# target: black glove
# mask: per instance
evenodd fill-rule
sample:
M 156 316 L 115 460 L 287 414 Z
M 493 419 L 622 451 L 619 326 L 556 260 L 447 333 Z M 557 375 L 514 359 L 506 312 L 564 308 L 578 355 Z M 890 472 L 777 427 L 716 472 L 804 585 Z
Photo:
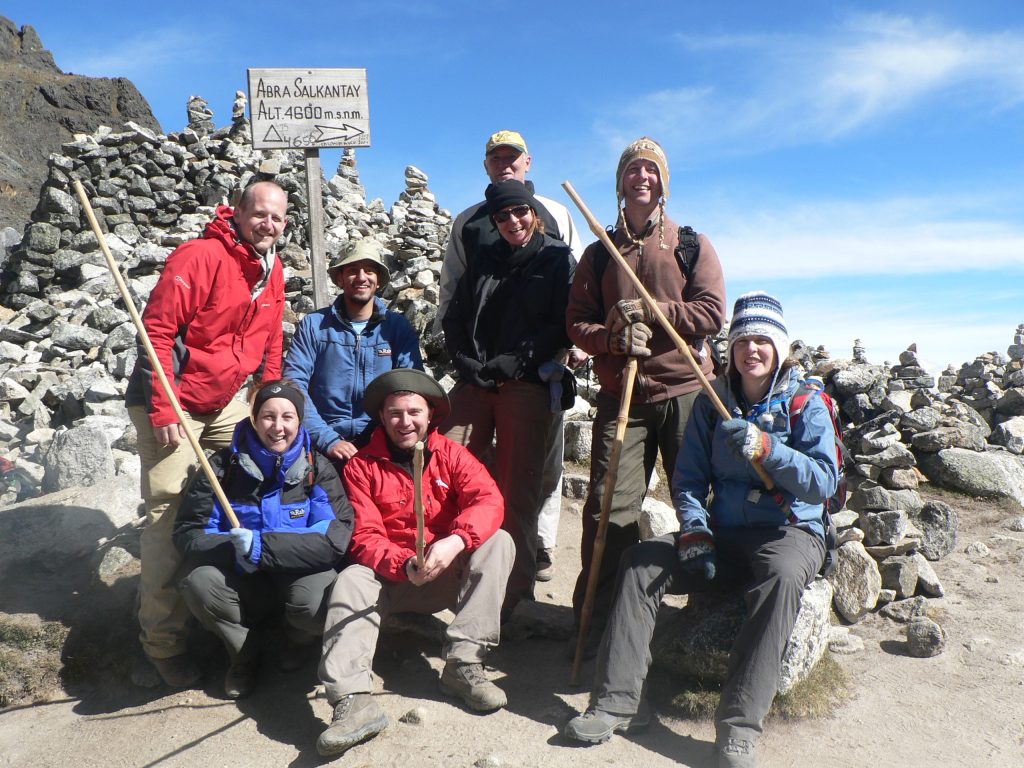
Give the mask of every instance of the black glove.
M 477 360 L 461 353 L 456 356 L 456 365 L 460 372 L 461 378 L 467 381 L 485 389 L 492 389 L 496 387 L 496 383 L 484 370 L 484 365 Z
M 714 579 L 716 571 L 716 558 L 713 534 L 706 526 L 699 526 L 679 533 L 677 540 L 677 554 L 681 566 L 688 574 L 697 575 L 702 574 L 709 581 Z
M 495 356 L 486 362 L 483 367 L 482 375 L 487 378 L 493 379 L 497 381 L 502 381 L 515 379 L 520 370 L 520 361 L 517 355 L 508 353 Z

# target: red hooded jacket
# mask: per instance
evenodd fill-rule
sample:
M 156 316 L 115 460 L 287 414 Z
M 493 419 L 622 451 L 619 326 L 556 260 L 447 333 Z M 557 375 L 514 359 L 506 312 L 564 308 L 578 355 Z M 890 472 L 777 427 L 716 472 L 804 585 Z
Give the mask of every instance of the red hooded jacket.
M 280 378 L 282 365 L 284 288 L 283 269 L 279 259 L 275 258 L 268 281 L 254 299 L 251 293 L 263 274 L 262 260 L 249 243 L 240 240 L 232 224 L 233 208 L 220 205 L 215 219 L 207 226 L 204 237 L 183 244 L 170 253 L 158 283 L 151 293 L 142 320 L 161 364 L 184 411 L 203 415 L 223 408 L 239 390 L 251 373 L 265 380 Z M 153 427 L 170 425 L 178 421 L 140 342 L 138 362 L 129 383 L 126 395 L 126 405 L 146 405 Z
M 373 569 L 379 576 L 394 581 L 407 581 L 405 563 L 415 555 L 416 522 L 413 479 L 408 471 L 391 460 L 384 430 L 379 425 L 373 432 L 370 442 L 348 461 L 342 477 L 357 520 L 347 555 L 351 561 Z M 499 529 L 504 518 L 504 501 L 488 470 L 465 448 L 433 430 L 427 437 L 423 475 L 425 545 L 452 534 L 460 535 L 469 550 L 476 549 Z

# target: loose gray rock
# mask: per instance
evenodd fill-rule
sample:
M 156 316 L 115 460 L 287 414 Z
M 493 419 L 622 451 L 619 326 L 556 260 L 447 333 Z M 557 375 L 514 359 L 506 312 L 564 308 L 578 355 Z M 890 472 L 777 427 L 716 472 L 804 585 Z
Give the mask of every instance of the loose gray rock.
M 838 548 L 836 566 L 828 578 L 834 589 L 833 603 L 837 613 L 848 623 L 855 623 L 859 621 L 876 606 L 882 585 L 879 570 L 876 562 L 859 542 L 849 542 Z
M 919 658 L 926 658 L 936 656 L 944 650 L 946 638 L 945 633 L 939 625 L 927 617 L 915 617 L 907 623 L 907 647 L 910 655 Z
M 880 609 L 879 613 L 883 616 L 899 623 L 907 623 L 913 618 L 925 616 L 927 608 L 927 600 L 922 596 L 916 596 L 911 598 L 892 602 Z
M 109 439 L 103 430 L 92 426 L 81 426 L 69 429 L 56 435 L 44 457 L 45 474 L 43 484 L 44 492 L 56 491 L 79 486 L 91 486 L 102 480 L 113 477 L 115 470 Z
M 929 560 L 936 561 L 946 556 L 955 549 L 959 522 L 956 511 L 946 503 L 939 501 L 930 501 L 923 506 L 915 519 L 915 523 L 922 533 L 922 537 L 918 551 Z
M 643 501 L 639 518 L 640 536 L 641 540 L 645 540 L 666 534 L 675 532 L 679 530 L 679 524 L 674 508 L 668 504 L 648 496 Z
M 893 589 L 897 597 L 901 599 L 913 596 L 917 588 L 919 573 L 917 562 L 912 556 L 893 556 L 885 559 L 879 565 L 879 570 L 884 588 Z
M 893 545 L 902 539 L 907 525 L 908 519 L 907 513 L 901 510 L 886 510 L 877 512 L 863 511 L 860 516 L 860 526 L 864 533 L 864 546 Z

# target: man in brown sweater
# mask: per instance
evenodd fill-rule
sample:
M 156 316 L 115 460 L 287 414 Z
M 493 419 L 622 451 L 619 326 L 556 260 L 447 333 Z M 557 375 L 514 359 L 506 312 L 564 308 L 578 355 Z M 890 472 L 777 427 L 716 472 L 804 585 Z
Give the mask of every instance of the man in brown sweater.
M 594 357 L 594 368 L 601 386 L 594 424 L 589 494 L 583 510 L 582 565 L 572 600 L 578 626 L 588 578 L 626 364 L 630 356 L 638 358 L 638 368 L 610 511 L 606 545 L 601 565 L 588 648 L 596 650 L 610 607 L 619 558 L 625 549 L 639 540 L 638 516 L 659 451 L 666 475 L 671 478 L 685 425 L 701 384 L 668 334 L 656 323 L 628 276 L 598 241 L 587 248 L 577 268 L 567 311 L 567 331 L 574 344 Z M 659 144 L 646 136 L 630 144 L 621 155 L 616 174 L 616 191 L 620 211 L 612 241 L 676 330 L 686 340 L 706 377 L 713 379 L 713 354 L 707 337 L 716 334 L 724 324 L 726 303 L 724 279 L 718 256 L 708 238 L 678 226 L 664 211 L 669 192 L 669 171 L 665 153 Z

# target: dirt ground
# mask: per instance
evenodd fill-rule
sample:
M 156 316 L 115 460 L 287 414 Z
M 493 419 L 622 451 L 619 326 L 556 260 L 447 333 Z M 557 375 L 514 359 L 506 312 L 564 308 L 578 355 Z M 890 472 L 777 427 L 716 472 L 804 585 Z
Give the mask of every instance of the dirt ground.
M 1004 526 L 1019 510 L 949 498 L 961 515 L 957 550 L 935 565 L 947 596 L 930 601 L 931 612 L 948 634 L 944 653 L 928 660 L 906 655 L 903 627 L 874 614 L 851 630 L 865 641 L 863 652 L 837 658 L 851 679 L 852 696 L 827 719 L 768 723 L 759 751 L 763 768 L 798 768 L 823 766 L 1024 766 L 1024 536 Z M 238 703 L 223 699 L 221 686 L 225 660 L 214 644 L 198 641 L 207 675 L 205 689 L 179 692 L 132 687 L 127 681 L 127 660 L 110 663 L 104 680 L 70 684 L 50 701 L 0 710 L 0 766 L 148 767 L 153 766 L 310 766 L 323 764 L 313 745 L 331 710 L 318 691 L 314 662 L 288 675 L 265 662 L 257 692 Z M 569 686 L 570 665 L 564 640 L 533 638 L 504 642 L 490 657 L 491 675 L 508 692 L 509 708 L 486 716 L 471 713 L 438 693 L 439 645 L 406 632 L 390 638 L 377 655 L 380 701 L 392 723 L 379 737 L 349 751 L 331 764 L 363 768 L 434 766 L 485 768 L 615 766 L 711 766 L 711 722 L 675 719 L 662 714 L 645 733 L 615 737 L 598 746 L 574 746 L 559 735 L 560 726 L 587 703 L 587 686 Z M 71 629 L 64 665 L 74 667 L 77 654 L 103 653 L 104 641 L 123 656 L 123 639 L 135 633 L 132 617 L 124 609 L 125 590 L 134 590 L 134 576 L 121 579 L 107 594 L 113 612 L 105 616 L 101 600 L 95 613 L 103 629 Z M 570 593 L 578 559 L 579 504 L 565 502 L 554 580 L 537 591 L 554 626 L 568 626 Z M 988 548 L 985 554 L 967 554 L 966 547 L 979 541 Z M 36 589 L 44 589 L 44 581 L 29 578 L 21 583 Z M 582 678 L 589 682 L 593 666 L 586 666 Z

